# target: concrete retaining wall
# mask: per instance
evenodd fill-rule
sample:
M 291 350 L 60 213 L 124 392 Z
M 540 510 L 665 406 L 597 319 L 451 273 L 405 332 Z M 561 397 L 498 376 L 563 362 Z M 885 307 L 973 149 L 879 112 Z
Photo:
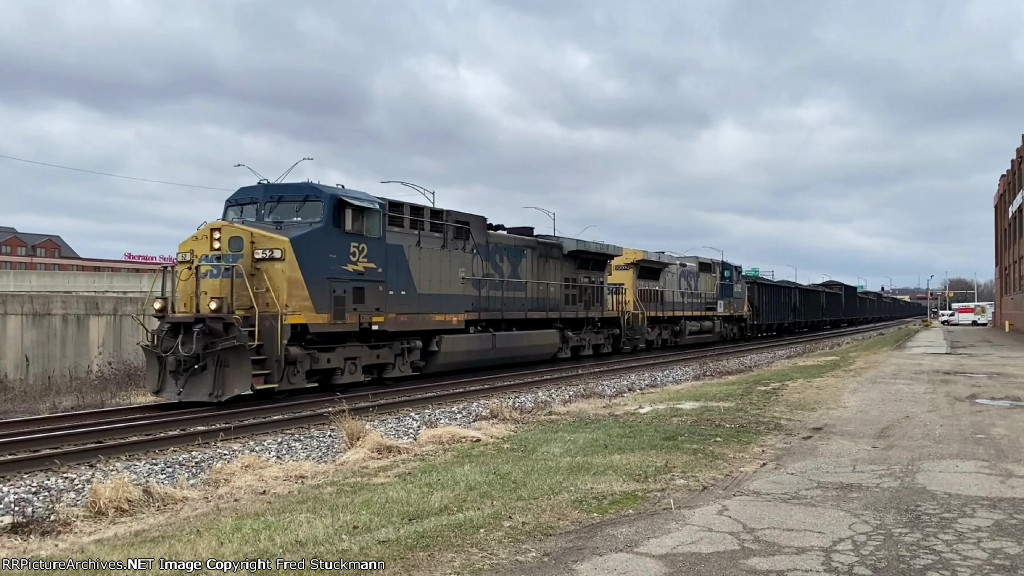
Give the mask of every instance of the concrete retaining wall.
M 154 291 L 159 292 L 159 274 L 152 273 L 90 272 L 39 271 L 27 270 L 0 270 L 0 292 L 87 294 L 130 294 L 143 296 L 148 294 L 156 279 Z
M 146 296 L 15 293 L 0 293 L 0 377 L 19 378 L 44 377 L 48 375 L 67 375 L 68 371 L 82 371 L 95 364 L 102 357 L 127 357 L 142 362 L 142 353 L 137 343 L 144 339 L 144 331 L 130 315 L 144 312 Z M 150 318 L 146 326 L 154 326 L 155 322 Z

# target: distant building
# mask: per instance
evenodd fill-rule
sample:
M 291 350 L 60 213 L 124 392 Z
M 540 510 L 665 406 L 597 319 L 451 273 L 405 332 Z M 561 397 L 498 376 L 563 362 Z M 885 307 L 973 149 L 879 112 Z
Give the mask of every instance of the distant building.
M 0 270 L 70 271 L 87 272 L 151 272 L 159 269 L 158 263 L 83 258 L 66 242 L 59 235 L 21 232 L 12 227 L 0 226 Z

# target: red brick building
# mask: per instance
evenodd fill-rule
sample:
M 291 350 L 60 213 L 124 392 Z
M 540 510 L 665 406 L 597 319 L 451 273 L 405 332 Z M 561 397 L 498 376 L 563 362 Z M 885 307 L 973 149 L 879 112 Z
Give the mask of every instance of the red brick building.
M 996 306 L 993 321 L 1001 330 L 1009 322 L 1013 331 L 1024 331 L 1024 253 L 1024 211 L 1021 206 L 1024 201 L 1024 135 L 1022 135 L 1022 143 L 1011 160 L 1009 169 L 1000 177 L 994 203 L 995 245 L 995 296 Z
M 58 235 L 19 232 L 14 228 L 0 226 L 0 270 L 74 271 L 85 272 L 151 272 L 159 269 L 159 264 L 154 263 L 82 258 Z

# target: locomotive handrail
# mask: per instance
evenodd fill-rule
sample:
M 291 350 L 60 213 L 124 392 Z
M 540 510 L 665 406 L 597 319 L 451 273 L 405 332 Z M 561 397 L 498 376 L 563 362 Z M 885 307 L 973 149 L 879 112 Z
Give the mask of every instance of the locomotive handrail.
M 253 305 L 254 315 L 254 330 L 252 346 L 253 348 L 260 342 L 259 337 L 259 333 L 260 329 L 259 324 L 259 318 L 260 310 L 254 293 L 248 281 L 248 275 L 244 267 L 239 262 L 238 267 L 242 269 L 243 275 L 243 279 Z M 232 287 L 232 303 L 234 306 L 234 292 Z
M 195 313 L 200 313 L 199 308 L 201 304 L 201 275 L 198 273 L 200 268 L 205 266 L 214 267 L 223 267 L 231 269 L 231 276 L 230 280 L 231 286 L 231 303 L 232 313 L 234 313 L 237 306 L 234 281 L 237 276 L 235 272 L 236 268 L 242 270 L 242 279 L 244 283 L 251 300 L 254 312 L 254 321 L 255 329 L 251 346 L 259 342 L 259 334 L 260 330 L 259 321 L 260 309 L 254 292 L 249 282 L 248 276 L 242 263 L 198 262 L 194 265 L 196 269 L 194 273 L 196 281 L 195 296 Z
M 684 299 L 665 303 L 655 303 L 654 309 L 660 308 L 662 312 L 707 312 L 706 308 L 709 300 L 717 303 L 717 299 L 715 293 L 696 290 L 685 290 L 656 287 L 649 288 L 634 288 L 634 291 L 645 290 L 649 290 L 663 293 L 680 294 L 684 295 Z M 640 305 L 646 314 L 647 311 L 637 293 L 633 299 L 636 304 Z M 691 304 L 699 304 L 703 307 L 699 310 L 692 309 Z M 694 298 L 686 299 L 687 295 L 695 295 L 699 296 L 699 300 Z M 682 307 L 677 307 L 680 303 Z
M 151 341 L 156 336 L 156 330 L 150 330 L 140 318 L 146 315 L 146 307 L 154 300 L 153 295 L 158 275 L 155 273 L 150 287 L 142 304 L 142 308 L 138 314 L 129 314 L 135 320 L 145 332 L 147 336 L 147 341 Z M 161 279 L 161 292 L 160 297 L 166 297 L 166 275 L 168 266 L 162 266 L 159 275 Z
M 600 288 L 602 292 L 606 291 L 611 295 L 625 288 L 620 285 L 615 285 L 603 283 L 595 284 L 570 283 L 554 281 L 507 278 L 467 276 L 464 271 L 460 271 L 460 284 L 464 284 L 466 280 L 473 280 L 501 282 L 502 289 L 501 294 L 502 300 L 505 297 L 504 288 L 506 282 L 515 282 L 527 284 L 546 285 L 592 289 L 596 289 Z M 589 312 L 593 309 L 599 309 L 603 311 L 615 311 L 608 309 L 606 298 L 601 298 L 597 306 L 583 307 L 578 304 L 574 307 L 578 312 L 581 308 Z M 477 288 L 479 298 L 483 288 Z M 499 312 L 505 313 L 504 307 Z M 563 306 L 563 308 L 570 308 L 570 306 Z
M 283 329 L 282 325 L 283 319 L 283 311 L 278 300 L 264 268 L 259 268 L 259 269 L 265 280 L 267 288 L 270 293 L 278 312 L 277 331 L 278 331 L 277 340 L 277 345 L 280 358 L 280 366 L 284 367 L 284 361 L 285 347 L 283 341 Z
M 153 293 L 155 287 L 158 274 L 154 274 L 151 284 L 144 301 L 142 304 L 142 308 L 139 312 L 139 316 L 145 314 L 146 307 L 152 299 Z M 160 274 L 161 278 L 165 274 L 166 270 L 162 267 Z

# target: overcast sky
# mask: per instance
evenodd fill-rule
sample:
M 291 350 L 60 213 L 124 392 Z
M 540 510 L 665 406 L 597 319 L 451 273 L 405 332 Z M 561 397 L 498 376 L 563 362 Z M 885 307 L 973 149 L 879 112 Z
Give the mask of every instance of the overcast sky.
M 414 191 L 379 180 L 409 180 L 437 191 L 438 206 L 484 214 L 493 222 L 551 231 L 549 218 L 521 206 L 538 205 L 556 211 L 560 234 L 596 240 L 637 248 L 717 255 L 792 279 L 820 281 L 823 274 L 852 283 L 911 285 L 930 274 L 993 277 L 993 194 L 1024 132 L 1024 2 L 635 1 L 557 0 L 374 2 L 16 0 L 0 2 L 0 154 L 97 171 L 225 189 L 195 189 L 112 178 L 0 159 L 0 224 L 31 232 L 59 233 L 84 256 L 118 258 L 125 252 L 169 255 L 202 221 L 216 218 L 229 191 L 256 179 L 234 163 L 245 162 L 272 180 L 303 155 L 316 158 L 297 167 L 289 179 L 341 183 L 373 194 L 415 200 Z

